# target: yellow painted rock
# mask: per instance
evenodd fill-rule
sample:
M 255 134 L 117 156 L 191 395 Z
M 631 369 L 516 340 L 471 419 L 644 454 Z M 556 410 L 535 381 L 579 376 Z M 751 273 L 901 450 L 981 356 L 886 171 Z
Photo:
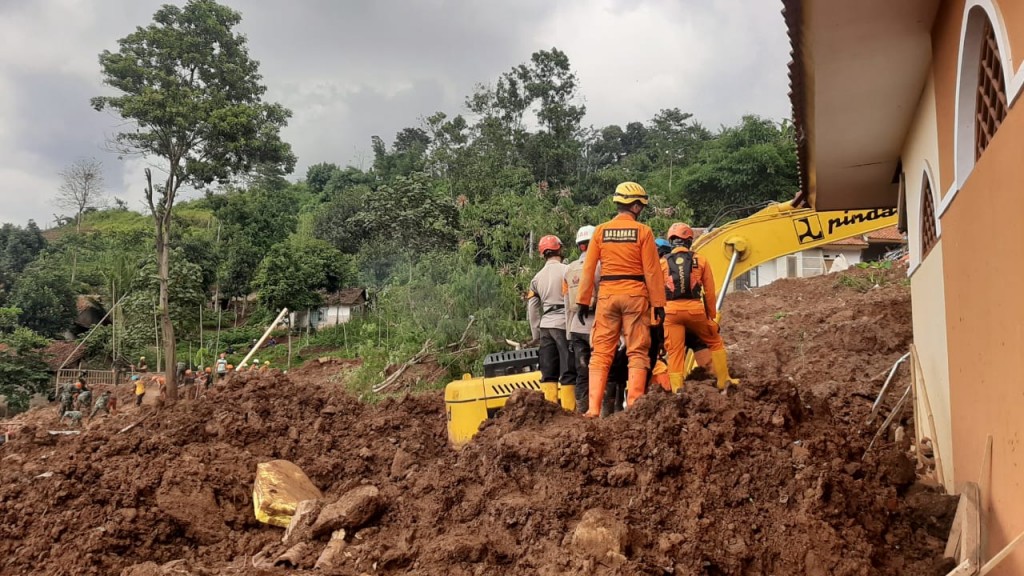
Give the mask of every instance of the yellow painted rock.
M 275 460 L 258 464 L 253 491 L 253 504 L 256 518 L 261 522 L 281 527 L 287 527 L 300 501 L 322 498 L 322 493 L 297 465 L 285 460 Z

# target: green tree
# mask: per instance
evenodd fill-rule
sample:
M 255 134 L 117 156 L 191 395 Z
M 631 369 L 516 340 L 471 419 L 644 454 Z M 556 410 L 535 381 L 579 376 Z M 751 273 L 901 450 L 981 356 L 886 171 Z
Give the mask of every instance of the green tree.
M 755 116 L 745 116 L 738 126 L 725 128 L 702 148 L 695 163 L 686 168 L 681 182 L 687 204 L 693 208 L 696 223 L 701 225 L 720 224 L 723 217 L 742 217 L 768 202 L 792 199 L 798 188 L 795 144 L 788 126 Z
M 76 316 L 75 295 L 62 271 L 41 262 L 27 268 L 17 279 L 10 297 L 10 303 L 21 310 L 20 323 L 34 331 L 50 337 L 58 337 L 70 328 Z
M 30 220 L 25 228 L 6 223 L 0 226 L 0 304 L 4 301 L 6 293 L 17 277 L 43 250 L 47 244 L 40 230 L 34 221 Z
M 304 310 L 319 307 L 322 302 L 321 291 L 336 291 L 354 277 L 350 264 L 351 259 L 321 240 L 292 237 L 288 241 L 280 243 L 271 248 L 261 263 L 255 278 L 261 304 L 270 310 L 276 311 L 286 307 L 292 310 Z
M 242 19 L 239 13 L 212 0 L 191 0 L 181 7 L 166 4 L 154 14 L 153 23 L 120 39 L 118 52 L 103 51 L 99 58 L 105 84 L 119 91 L 120 95 L 93 97 L 92 104 L 96 110 L 111 109 L 135 125 L 115 136 L 115 142 L 126 152 L 158 157 L 166 161 L 166 181 L 154 185 L 150 169 L 146 170 L 145 198 L 155 223 L 159 300 L 165 352 L 169 368 L 174 366 L 176 338 L 169 310 L 170 242 L 171 215 L 177 192 L 185 182 L 197 188 L 260 168 L 273 167 L 289 173 L 296 162 L 289 146 L 280 139 L 280 132 L 291 113 L 282 106 L 261 101 L 266 89 L 261 83 L 257 62 L 249 57 L 245 36 L 233 31 Z M 173 367 L 166 375 L 169 400 L 177 401 L 177 388 Z
M 33 394 L 46 392 L 49 379 L 47 367 L 42 358 L 41 350 L 46 344 L 46 340 L 26 327 L 17 325 L 17 320 L 23 312 L 17 308 L 0 308 L 0 394 L 7 398 L 8 408 L 15 412 L 25 411 Z
M 337 165 L 330 163 L 324 162 L 312 165 L 307 169 L 306 178 L 306 182 L 311 191 L 319 195 L 323 193 L 332 176 L 341 170 Z

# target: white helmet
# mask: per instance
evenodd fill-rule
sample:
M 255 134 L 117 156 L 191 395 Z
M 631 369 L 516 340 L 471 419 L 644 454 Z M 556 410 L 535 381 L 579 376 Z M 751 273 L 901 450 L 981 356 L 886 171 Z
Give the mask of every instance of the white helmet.
M 586 225 L 578 229 L 575 241 L 577 245 L 582 243 L 589 242 L 592 238 L 593 234 L 595 230 L 595 227 L 591 225 Z

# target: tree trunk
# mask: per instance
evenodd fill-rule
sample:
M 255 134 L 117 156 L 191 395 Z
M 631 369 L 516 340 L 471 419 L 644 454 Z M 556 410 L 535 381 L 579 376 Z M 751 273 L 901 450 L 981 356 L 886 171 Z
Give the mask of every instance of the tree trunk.
M 159 306 L 163 343 L 167 400 L 172 403 L 177 401 L 178 395 L 176 376 L 176 342 L 169 309 L 169 284 L 170 218 L 171 214 L 170 210 L 165 210 L 158 219 L 156 244 L 158 260 Z

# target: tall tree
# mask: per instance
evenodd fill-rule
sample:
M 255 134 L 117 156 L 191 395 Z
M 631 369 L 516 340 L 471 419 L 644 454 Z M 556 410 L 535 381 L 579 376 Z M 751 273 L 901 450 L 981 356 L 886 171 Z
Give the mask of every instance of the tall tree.
M 258 62 L 249 57 L 245 36 L 233 30 L 242 19 L 239 13 L 212 0 L 189 0 L 184 7 L 165 5 L 154 14 L 153 23 L 120 39 L 118 52 L 103 51 L 99 57 L 104 83 L 120 92 L 118 96 L 102 96 L 91 99 L 95 110 L 112 109 L 135 126 L 116 135 L 115 142 L 122 151 L 162 159 L 167 176 L 163 182 L 154 184 L 150 169 L 146 169 L 145 197 L 155 224 L 159 303 L 163 340 L 168 369 L 166 377 L 169 400 L 177 400 L 174 327 L 171 321 L 168 298 L 171 214 L 177 192 L 184 183 L 199 189 L 213 182 L 228 182 L 232 177 L 272 166 L 289 173 L 296 162 L 289 146 L 280 139 L 280 133 L 291 113 L 280 105 L 261 101 L 267 87 L 261 84 Z
M 93 158 L 77 160 L 59 173 L 62 181 L 56 199 L 57 204 L 62 208 L 74 211 L 77 233 L 81 233 L 82 217 L 87 208 L 95 207 L 104 192 L 104 181 L 102 171 L 102 163 Z
M 7 292 L 17 277 L 30 263 L 36 259 L 46 246 L 46 242 L 40 230 L 34 221 L 30 220 L 25 228 L 6 223 L 0 226 L 0 303 L 4 300 Z

